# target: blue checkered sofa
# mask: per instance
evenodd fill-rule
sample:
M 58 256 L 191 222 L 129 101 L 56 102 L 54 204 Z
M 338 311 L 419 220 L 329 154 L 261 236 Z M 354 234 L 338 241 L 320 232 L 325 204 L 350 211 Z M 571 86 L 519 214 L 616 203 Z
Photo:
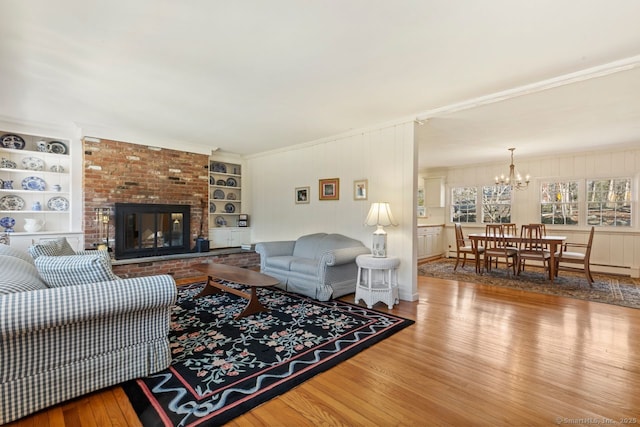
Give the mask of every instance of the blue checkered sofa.
M 175 304 L 176 292 L 175 280 L 168 275 L 123 279 L 113 275 L 108 255 L 103 251 L 92 251 L 90 255 L 52 255 L 47 247 L 41 253 L 31 252 L 37 257 L 0 243 L 0 424 L 7 423 L 47 407 L 96 390 L 135 378 L 152 374 L 169 366 L 171 359 L 168 338 L 171 307 Z

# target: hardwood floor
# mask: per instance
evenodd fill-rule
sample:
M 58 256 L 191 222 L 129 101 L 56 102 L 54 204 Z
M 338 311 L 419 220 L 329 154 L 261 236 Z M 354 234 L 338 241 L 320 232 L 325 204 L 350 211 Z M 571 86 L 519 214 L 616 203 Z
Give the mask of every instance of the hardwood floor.
M 394 307 L 393 313 L 416 320 L 416 324 L 379 343 L 278 397 L 233 420 L 229 426 L 263 425 L 267 426 L 442 425 L 512 425 L 605 424 L 605 419 L 630 424 L 640 423 L 640 310 L 502 288 L 419 277 L 419 302 L 402 302 Z M 135 426 L 140 425 L 121 388 L 113 387 L 46 410 L 9 425 L 18 426 Z M 384 304 L 378 303 L 376 309 L 389 311 Z

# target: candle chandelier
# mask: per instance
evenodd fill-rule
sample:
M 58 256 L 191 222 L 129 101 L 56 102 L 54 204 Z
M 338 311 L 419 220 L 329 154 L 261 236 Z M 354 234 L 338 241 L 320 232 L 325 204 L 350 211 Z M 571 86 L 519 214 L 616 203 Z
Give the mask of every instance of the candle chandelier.
M 495 184 L 500 185 L 510 185 L 514 189 L 519 190 L 523 190 L 527 188 L 529 184 L 531 176 L 527 175 L 523 178 L 520 173 L 516 171 L 514 163 L 514 152 L 515 148 L 510 148 L 508 149 L 511 153 L 511 162 L 509 168 L 509 173 L 506 177 L 503 173 L 499 176 L 495 176 Z

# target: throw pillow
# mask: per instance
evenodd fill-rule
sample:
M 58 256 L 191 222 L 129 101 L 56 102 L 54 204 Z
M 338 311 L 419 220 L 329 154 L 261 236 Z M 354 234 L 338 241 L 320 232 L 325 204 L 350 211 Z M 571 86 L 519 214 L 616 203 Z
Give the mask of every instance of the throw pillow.
M 60 256 L 75 255 L 75 252 L 68 242 L 65 237 L 61 237 L 56 239 L 42 242 L 43 243 L 36 244 L 29 247 L 29 252 L 34 259 L 38 258 L 40 256 Z
M 49 287 L 56 287 L 69 286 L 106 281 L 118 280 L 119 278 L 113 274 L 110 264 L 103 255 L 97 254 L 95 255 L 50 256 L 39 256 L 35 261 L 36 266 L 40 275 Z
M 100 255 L 104 257 L 107 261 L 109 265 L 112 265 L 112 262 L 110 254 L 107 250 L 93 250 L 89 249 L 87 250 L 80 250 L 75 253 L 77 255 Z
M 0 254 L 0 271 L 2 271 L 3 277 L 0 281 L 0 294 L 8 294 L 18 292 L 23 292 L 47 288 L 46 284 L 42 281 L 33 263 L 10 255 Z
M 0 244 L 0 255 L 5 255 L 15 257 L 23 260 L 29 263 L 33 266 L 35 265 L 32 257 L 25 251 L 19 250 L 15 248 L 8 246 L 9 245 Z

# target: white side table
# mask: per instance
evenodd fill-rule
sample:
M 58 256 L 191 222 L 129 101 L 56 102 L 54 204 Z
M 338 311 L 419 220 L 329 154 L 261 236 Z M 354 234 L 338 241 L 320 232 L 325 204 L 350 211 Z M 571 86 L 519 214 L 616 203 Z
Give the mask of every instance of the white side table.
M 359 255 L 356 259 L 356 263 L 358 267 L 355 300 L 356 305 L 361 298 L 370 309 L 375 303 L 380 302 L 386 303 L 389 309 L 393 308 L 394 303 L 399 303 L 397 276 L 397 269 L 401 260 L 397 257 L 386 257 L 382 258 L 369 255 Z

